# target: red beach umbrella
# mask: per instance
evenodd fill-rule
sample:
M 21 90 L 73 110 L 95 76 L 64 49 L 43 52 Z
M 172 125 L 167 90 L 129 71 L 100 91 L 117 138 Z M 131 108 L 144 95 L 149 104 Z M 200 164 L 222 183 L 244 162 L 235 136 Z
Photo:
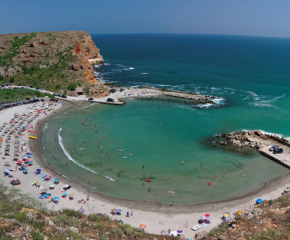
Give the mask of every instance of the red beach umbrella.
M 144 224 L 140 224 L 140 226 L 142 229 L 146 228 L 146 225 Z
M 203 216 L 207 217 L 210 217 L 210 214 L 206 214 Z

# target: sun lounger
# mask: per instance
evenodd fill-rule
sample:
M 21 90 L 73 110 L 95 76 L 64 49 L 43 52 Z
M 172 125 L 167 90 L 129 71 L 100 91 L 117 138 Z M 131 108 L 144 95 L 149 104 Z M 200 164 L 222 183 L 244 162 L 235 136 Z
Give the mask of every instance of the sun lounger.
M 202 227 L 200 225 L 195 225 L 190 228 L 194 231 L 200 230 L 199 229 Z

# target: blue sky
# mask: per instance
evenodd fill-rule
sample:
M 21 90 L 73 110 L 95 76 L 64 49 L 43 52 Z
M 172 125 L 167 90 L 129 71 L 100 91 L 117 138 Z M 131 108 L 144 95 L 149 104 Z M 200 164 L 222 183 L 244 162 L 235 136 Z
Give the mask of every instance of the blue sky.
M 213 34 L 248 35 L 259 36 L 290 37 L 290 0 L 284 0 L 195 0 L 93 0 L 84 0 L 80 1 L 70 0 L 36 0 L 9 0 L 1 3 L 0 26 L 0 34 L 9 33 L 73 30 L 81 30 L 86 31 L 92 34 L 139 33 L 180 33 Z

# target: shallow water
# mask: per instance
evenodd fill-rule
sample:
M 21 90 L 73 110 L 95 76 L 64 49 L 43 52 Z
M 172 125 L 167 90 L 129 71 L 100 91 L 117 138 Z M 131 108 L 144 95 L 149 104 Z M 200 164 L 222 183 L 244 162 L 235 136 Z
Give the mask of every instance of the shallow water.
M 220 200 L 243 195 L 262 188 L 261 181 L 269 183 L 288 173 L 287 169 L 251 150 L 247 156 L 206 145 L 208 137 L 217 134 L 245 129 L 259 129 L 289 137 L 289 87 L 289 56 L 284 53 L 290 46 L 289 40 L 283 39 L 222 36 L 182 35 L 97 35 L 92 37 L 105 59 L 106 65 L 96 67 L 103 81 L 113 81 L 121 85 L 143 85 L 162 86 L 178 90 L 185 90 L 223 97 L 223 101 L 217 101 L 218 105 L 193 108 L 182 101 L 169 101 L 133 99 L 127 99 L 124 106 L 108 106 L 97 104 L 73 112 L 69 117 L 65 114 L 49 121 L 43 137 L 45 159 L 53 165 L 65 175 L 80 181 L 98 191 L 113 196 L 130 199 L 189 204 Z M 151 183 L 142 184 L 146 178 L 152 179 Z M 215 185 L 206 186 L 209 181 Z M 81 125 L 82 121 L 89 126 Z M 151 193 L 147 192 L 150 185 Z M 69 147 L 64 152 L 64 146 Z

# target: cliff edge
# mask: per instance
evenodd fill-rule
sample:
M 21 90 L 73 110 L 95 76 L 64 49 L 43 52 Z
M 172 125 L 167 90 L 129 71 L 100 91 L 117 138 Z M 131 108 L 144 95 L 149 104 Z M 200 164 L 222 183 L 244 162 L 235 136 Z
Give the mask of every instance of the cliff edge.
M 97 78 L 94 78 L 92 64 L 101 64 L 104 62 L 99 50 L 93 41 L 89 33 L 81 31 L 64 31 L 62 32 L 49 32 L 27 33 L 0 35 L 0 81 L 4 82 L 8 82 L 19 85 L 30 85 L 56 91 L 57 90 L 66 89 L 69 84 L 79 84 L 89 87 L 99 82 Z

